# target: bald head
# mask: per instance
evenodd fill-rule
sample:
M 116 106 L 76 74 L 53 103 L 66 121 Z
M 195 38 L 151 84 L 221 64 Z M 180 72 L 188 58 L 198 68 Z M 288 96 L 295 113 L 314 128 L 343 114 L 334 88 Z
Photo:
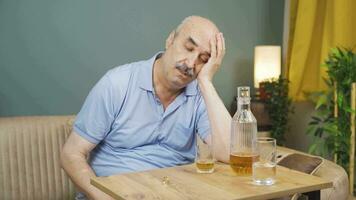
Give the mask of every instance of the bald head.
M 169 36 L 166 41 L 166 48 L 168 48 L 174 41 L 179 40 L 188 40 L 196 46 L 202 47 L 205 51 L 210 52 L 210 40 L 214 39 L 219 32 L 220 32 L 216 25 L 213 22 L 206 18 L 198 16 L 190 16 L 185 18 Z
M 190 31 L 194 30 L 197 31 L 204 30 L 210 32 L 215 35 L 217 33 L 219 33 L 219 29 L 217 27 L 213 22 L 206 18 L 199 16 L 190 16 L 183 19 L 183 20 L 177 27 L 175 30 L 175 36 L 177 36 L 180 32 L 185 31 Z

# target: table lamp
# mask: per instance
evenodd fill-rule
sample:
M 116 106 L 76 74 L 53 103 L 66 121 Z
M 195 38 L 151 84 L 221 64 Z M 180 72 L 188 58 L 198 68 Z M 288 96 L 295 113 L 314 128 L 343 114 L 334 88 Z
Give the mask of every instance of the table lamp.
M 256 118 L 257 122 L 258 130 L 258 136 L 268 136 L 270 135 L 269 131 L 271 130 L 271 123 L 265 103 L 267 96 L 264 89 L 263 81 L 266 81 L 275 78 L 277 79 L 281 73 L 281 46 L 256 46 L 254 53 L 254 86 L 256 89 L 256 93 L 255 97 L 251 102 L 251 110 Z
M 281 47 L 279 46 L 257 46 L 255 47 L 254 56 L 254 86 L 256 89 L 257 93 L 256 97 L 260 99 L 265 99 L 266 95 L 264 91 L 263 85 L 261 85 L 261 82 L 268 80 L 272 78 L 277 78 L 280 76 L 281 72 Z

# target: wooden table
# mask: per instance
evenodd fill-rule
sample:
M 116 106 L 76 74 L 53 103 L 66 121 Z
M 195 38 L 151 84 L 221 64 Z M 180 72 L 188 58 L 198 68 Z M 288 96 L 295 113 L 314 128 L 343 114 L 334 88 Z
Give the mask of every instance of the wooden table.
M 251 177 L 238 177 L 232 170 L 229 165 L 221 163 L 216 163 L 215 172 L 211 174 L 200 174 L 196 173 L 194 164 L 133 173 L 128 173 L 106 177 L 99 177 L 91 179 L 91 184 L 108 194 L 116 199 L 126 199 L 130 200 L 143 199 L 156 199 L 179 200 L 183 199 L 226 200 L 264 200 L 272 198 L 288 196 L 297 193 L 304 193 L 309 196 L 309 199 L 320 199 L 320 190 L 327 188 L 332 187 L 332 182 L 324 180 L 318 177 L 306 174 L 279 166 L 277 168 L 276 184 L 269 186 L 257 186 L 252 183 Z

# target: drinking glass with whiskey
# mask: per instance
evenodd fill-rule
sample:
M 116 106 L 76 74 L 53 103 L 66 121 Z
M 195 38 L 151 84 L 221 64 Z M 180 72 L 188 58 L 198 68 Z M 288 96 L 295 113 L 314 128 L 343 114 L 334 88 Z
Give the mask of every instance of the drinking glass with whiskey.
M 213 146 L 213 142 L 211 142 L 211 144 L 206 143 L 203 139 L 200 138 L 199 134 L 197 134 L 196 151 L 195 163 L 196 165 L 196 171 L 199 173 L 212 173 L 214 170 L 214 164 L 215 160 L 214 159 Z

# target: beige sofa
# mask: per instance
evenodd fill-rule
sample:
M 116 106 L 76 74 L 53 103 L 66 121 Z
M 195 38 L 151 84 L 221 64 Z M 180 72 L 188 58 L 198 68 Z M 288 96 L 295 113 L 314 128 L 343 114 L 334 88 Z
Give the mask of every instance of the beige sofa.
M 68 124 L 74 116 L 52 116 L 38 117 L 20 117 L 0 118 L 0 200 L 50 200 L 74 199 L 75 188 L 60 166 L 59 157 L 61 148 L 70 132 L 70 127 Z
M 0 118 L 0 200 L 7 200 L 21 199 L 32 200 L 39 200 L 44 199 L 48 200 L 57 199 L 74 199 L 75 188 L 60 166 L 59 159 L 60 150 L 71 130 L 71 125 L 75 116 L 31 116 L 29 117 L 6 117 Z M 315 173 L 315 175 L 333 181 L 335 187 L 321 191 L 321 199 L 340 200 L 347 199 L 348 193 L 348 179 L 346 173 L 342 168 L 330 161 L 325 160 L 320 167 Z M 286 148 L 279 148 L 278 154 L 286 155 L 296 151 Z

